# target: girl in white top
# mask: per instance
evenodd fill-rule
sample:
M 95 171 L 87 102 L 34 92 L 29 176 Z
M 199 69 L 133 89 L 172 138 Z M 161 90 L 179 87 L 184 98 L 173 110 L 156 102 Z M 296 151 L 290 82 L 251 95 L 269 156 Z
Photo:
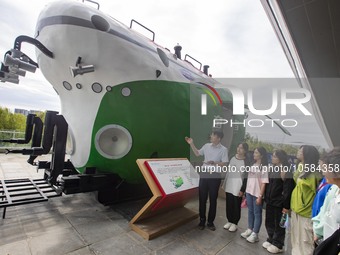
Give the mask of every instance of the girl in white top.
M 241 206 L 242 198 L 244 194 L 246 187 L 247 176 L 246 167 L 249 167 L 249 162 L 247 158 L 248 149 L 249 147 L 247 143 L 240 143 L 237 148 L 237 152 L 235 156 L 231 159 L 225 179 L 222 186 L 226 193 L 226 215 L 228 222 L 224 225 L 224 229 L 234 232 L 237 230 L 237 225 L 240 219 L 241 215 Z
M 262 147 L 257 147 L 254 151 L 254 163 L 249 170 L 246 191 L 246 195 L 248 210 L 248 229 L 240 235 L 244 238 L 251 243 L 259 242 L 258 235 L 262 222 L 262 201 L 265 190 L 266 184 L 269 183 L 268 176 L 268 168 L 267 170 L 268 162 L 267 151 Z

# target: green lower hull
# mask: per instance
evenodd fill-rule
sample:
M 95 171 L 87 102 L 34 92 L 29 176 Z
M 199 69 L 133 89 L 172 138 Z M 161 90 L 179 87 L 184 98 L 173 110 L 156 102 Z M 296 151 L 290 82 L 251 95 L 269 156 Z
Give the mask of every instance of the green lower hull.
M 222 109 L 221 104 L 215 102 L 209 97 L 207 103 L 208 115 L 201 115 L 201 95 L 204 94 L 204 86 L 191 84 L 179 83 L 164 81 L 137 81 L 123 84 L 113 87 L 111 91 L 106 93 L 100 105 L 95 121 L 93 129 L 91 147 L 89 158 L 85 166 L 78 170 L 82 172 L 85 167 L 96 167 L 97 171 L 102 172 L 116 173 L 123 179 L 130 183 L 139 183 L 145 181 L 136 163 L 136 159 L 143 158 L 157 157 L 162 158 L 190 158 L 192 157 L 189 145 L 185 142 L 184 137 L 189 136 L 193 137 L 198 148 L 208 141 L 209 134 L 211 133 L 214 117 L 221 114 Z M 110 159 L 102 156 L 97 150 L 95 144 L 95 138 L 98 131 L 104 126 L 113 124 L 121 126 L 127 129 L 132 137 L 132 146 L 129 152 L 121 158 L 117 159 Z M 121 93 L 123 88 L 129 88 L 131 93 L 129 96 L 125 96 Z

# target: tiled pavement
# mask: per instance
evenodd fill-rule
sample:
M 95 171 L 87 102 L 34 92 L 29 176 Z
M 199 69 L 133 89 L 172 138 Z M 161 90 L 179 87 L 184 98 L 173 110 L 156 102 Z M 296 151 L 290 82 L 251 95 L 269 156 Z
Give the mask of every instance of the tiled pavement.
M 78 255 L 94 255 L 131 254 L 135 255 L 146 254 L 178 254 L 182 255 L 217 254 L 221 255 L 226 254 L 238 255 L 245 254 L 270 254 L 261 246 L 266 237 L 264 221 L 260 233 L 260 242 L 253 244 L 247 242 L 239 235 L 247 227 L 247 209 L 242 209 L 242 216 L 237 233 L 231 233 L 223 229 L 225 222 L 225 203 L 223 198 L 219 198 L 218 205 L 218 211 L 215 223 L 217 230 L 213 232 L 207 229 L 202 231 L 197 229 L 197 220 L 188 223 L 162 236 L 150 241 L 145 240 L 129 228 L 127 219 L 118 213 L 113 206 L 106 207 L 97 202 L 93 193 L 84 193 L 53 198 L 46 202 L 7 208 L 6 219 L 0 219 L 0 255 L 57 255 L 61 254 Z M 26 177 L 41 178 L 43 174 L 42 172 L 37 173 L 35 168 L 26 163 L 27 156 L 0 154 L 0 179 L 9 179 Z M 193 201 L 186 206 L 197 211 L 197 201 Z M 288 251 L 282 254 L 290 254 L 289 244 Z

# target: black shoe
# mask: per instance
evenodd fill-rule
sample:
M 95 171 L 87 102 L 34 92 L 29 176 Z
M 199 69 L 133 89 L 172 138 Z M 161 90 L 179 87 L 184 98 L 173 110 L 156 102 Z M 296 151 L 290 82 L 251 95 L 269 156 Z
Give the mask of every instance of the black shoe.
M 215 223 L 208 223 L 207 225 L 208 229 L 212 230 L 210 231 L 215 231 L 216 229 L 215 225 L 213 224 Z
M 205 227 L 205 221 L 201 220 L 198 226 L 199 231 L 200 230 L 203 230 Z

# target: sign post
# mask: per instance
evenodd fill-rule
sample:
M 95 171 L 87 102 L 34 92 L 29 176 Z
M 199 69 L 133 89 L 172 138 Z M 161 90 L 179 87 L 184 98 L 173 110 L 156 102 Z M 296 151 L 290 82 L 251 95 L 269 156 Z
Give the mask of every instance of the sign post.
M 184 206 L 188 201 L 197 196 L 198 190 L 198 184 L 199 178 L 188 160 L 184 158 L 174 159 L 138 159 L 137 163 L 153 195 L 151 198 L 130 222 L 130 227 L 144 238 L 149 240 L 161 235 L 198 217 L 198 213 L 189 209 Z

